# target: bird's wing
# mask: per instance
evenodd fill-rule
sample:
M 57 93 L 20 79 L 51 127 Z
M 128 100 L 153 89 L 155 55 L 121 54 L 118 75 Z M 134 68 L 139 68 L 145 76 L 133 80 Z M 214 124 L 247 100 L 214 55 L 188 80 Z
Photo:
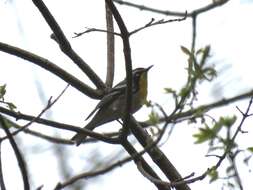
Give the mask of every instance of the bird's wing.
M 113 100 L 117 99 L 117 97 L 121 94 L 121 90 L 119 89 L 117 90 L 113 88 L 108 94 L 104 96 L 101 100 L 96 106 L 92 112 L 87 116 L 86 120 L 88 119 L 99 109 L 110 104 Z

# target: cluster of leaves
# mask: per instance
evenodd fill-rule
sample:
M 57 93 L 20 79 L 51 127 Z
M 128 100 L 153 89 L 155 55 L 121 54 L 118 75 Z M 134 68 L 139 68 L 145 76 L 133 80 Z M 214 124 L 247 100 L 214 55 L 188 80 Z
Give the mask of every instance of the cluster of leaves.
M 196 98 L 197 93 L 196 86 L 197 82 L 201 82 L 206 80 L 208 81 L 212 81 L 216 76 L 216 71 L 213 66 L 207 66 L 208 61 L 207 61 L 210 56 L 210 46 L 207 46 L 196 51 L 197 52 L 191 51 L 187 48 L 183 46 L 181 46 L 181 48 L 182 52 L 188 56 L 188 68 L 187 66 L 188 77 L 186 83 L 181 89 L 179 92 L 171 88 L 165 88 L 165 92 L 172 95 L 175 101 L 175 104 L 177 108 L 181 108 L 179 110 L 183 109 L 184 105 L 192 105 L 193 102 Z
M 238 154 L 242 152 L 250 152 L 250 155 L 245 157 L 244 162 L 246 166 L 251 157 L 252 159 L 253 147 L 250 147 L 245 150 L 241 149 L 240 147 L 233 137 L 232 132 L 236 130 L 235 125 L 236 120 L 236 116 L 229 116 L 225 117 L 220 117 L 218 121 L 212 120 L 214 121 L 212 125 L 208 124 L 204 119 L 203 127 L 199 128 L 199 131 L 192 136 L 196 139 L 195 143 L 198 144 L 204 143 L 208 143 L 209 147 L 208 154 L 216 157 L 222 160 L 222 157 L 217 152 L 225 154 L 225 158 L 228 160 L 228 164 L 225 170 L 226 174 L 225 178 L 220 175 L 221 171 L 220 171 L 215 167 L 212 168 L 208 174 L 210 178 L 210 182 L 218 181 L 216 180 L 220 179 L 224 179 L 224 185 L 231 189 L 237 187 L 235 186 L 240 186 L 239 175 L 236 165 L 235 159 Z
M 229 164 L 228 165 L 225 170 L 226 172 L 226 178 L 221 177 L 220 171 L 217 169 L 220 167 L 210 167 L 208 174 L 211 182 L 217 181 L 219 179 L 225 179 L 226 186 L 230 188 L 235 188 L 236 185 L 240 185 L 237 178 L 239 178 L 239 174 L 237 174 L 236 164 L 234 160 L 238 153 L 242 151 L 237 144 L 233 138 L 232 132 L 235 130 L 234 125 L 236 121 L 236 116 L 221 116 L 217 122 L 212 117 L 212 122 L 211 124 L 207 122 L 205 112 L 208 110 L 204 110 L 200 108 L 195 111 L 191 117 L 185 118 L 176 118 L 173 122 L 181 121 L 179 119 L 184 119 L 190 122 L 196 122 L 196 118 L 201 118 L 202 125 L 199 129 L 198 132 L 193 135 L 196 144 L 208 143 L 208 154 L 216 157 L 221 160 L 221 156 L 217 154 L 225 154 L 225 157 Z M 177 91 L 171 88 L 165 88 L 165 92 L 173 97 L 175 104 L 175 109 L 171 115 L 167 114 L 168 118 L 173 114 L 181 113 L 185 111 L 187 107 L 185 106 L 190 106 L 190 108 L 194 108 L 193 104 L 194 100 L 197 100 L 197 84 L 206 81 L 210 82 L 217 76 L 216 71 L 213 66 L 208 66 L 207 61 L 210 56 L 210 46 L 207 46 L 196 51 L 196 53 L 182 46 L 181 48 L 182 52 L 188 56 L 188 65 L 187 70 L 188 76 L 186 84 L 177 92 Z M 153 125 L 157 125 L 161 121 L 158 113 L 153 108 L 149 116 L 149 122 Z M 253 153 L 253 147 L 249 147 L 246 151 L 251 152 L 250 156 L 245 158 L 245 164 L 252 157 Z M 231 183 L 230 178 L 232 181 Z
M 164 116 L 171 116 L 174 114 L 179 113 L 183 111 L 186 105 L 188 105 L 192 106 L 194 100 L 196 100 L 197 92 L 196 88 L 196 84 L 206 80 L 210 82 L 211 81 L 216 77 L 216 71 L 213 66 L 207 66 L 208 61 L 207 61 L 210 56 L 210 46 L 207 46 L 203 48 L 201 48 L 195 52 L 191 51 L 187 48 L 181 45 L 181 49 L 184 54 L 187 55 L 188 59 L 188 64 L 187 68 L 188 76 L 187 80 L 184 86 L 178 91 L 175 90 L 171 88 L 165 88 L 165 93 L 172 95 L 173 98 L 175 102 L 175 107 L 174 111 L 170 114 L 165 113 L 162 111 Z M 154 108 L 156 106 L 149 104 L 150 105 L 147 105 L 152 107 L 152 111 L 149 115 L 149 123 L 153 125 L 155 125 L 159 124 L 160 120 L 160 116 Z M 202 110 L 200 114 L 201 116 L 202 114 Z M 160 106 L 159 109 L 161 109 Z M 180 119 L 182 118 L 177 118 Z
M 13 111 L 14 109 L 15 111 L 16 107 L 12 102 L 6 102 L 4 98 L 4 97 L 6 93 L 6 84 L 2 85 L 0 85 L 0 103 L 6 105 L 9 109 Z
M 200 128 L 199 127 L 199 132 L 193 135 L 194 136 L 196 140 L 195 143 L 200 144 L 200 143 L 209 142 L 210 147 L 210 151 L 212 151 L 220 148 L 224 148 L 228 145 L 229 141 L 230 140 L 221 136 L 220 135 L 221 130 L 225 128 L 225 129 L 230 130 L 231 126 L 235 123 L 236 119 L 236 116 L 231 116 L 233 117 L 220 117 L 219 121 L 214 122 L 214 126 L 210 126 L 206 123 L 208 122 L 203 123 L 204 127 Z M 225 146 L 218 147 L 217 148 L 214 142 L 214 141 L 218 140 L 218 142 L 223 144 Z

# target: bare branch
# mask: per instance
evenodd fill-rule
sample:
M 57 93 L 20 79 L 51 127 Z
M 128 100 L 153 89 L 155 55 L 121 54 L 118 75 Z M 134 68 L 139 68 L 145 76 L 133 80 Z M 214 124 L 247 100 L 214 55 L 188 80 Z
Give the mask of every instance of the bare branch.
M 161 150 L 156 146 L 154 146 L 151 150 L 147 151 L 150 156 L 154 162 L 163 172 L 170 181 L 176 181 L 182 178 L 178 171 Z M 153 140 L 151 138 L 141 126 L 135 121 L 133 117 L 131 119 L 131 129 L 134 135 L 135 136 L 136 136 L 141 145 L 145 147 L 149 145 L 148 144 L 153 142 Z M 189 186 L 186 184 L 181 184 L 176 187 L 177 190 L 190 190 Z
M 41 133 L 33 130 L 31 130 L 27 128 L 26 128 L 22 130 L 24 133 L 35 136 L 36 137 L 40 138 L 44 140 L 47 140 L 48 142 L 60 144 L 69 145 L 74 145 L 75 143 L 73 141 L 65 139 L 54 137 L 44 134 Z M 13 127 L 17 129 L 19 129 L 23 127 L 24 126 L 21 126 L 15 122 L 12 121 L 4 116 L 2 116 L 7 123 Z M 3 140 L 4 140 L 4 138 L 0 139 Z
M 138 170 L 142 173 L 142 175 L 152 182 L 153 183 L 159 185 L 157 184 L 167 186 L 168 188 L 172 185 L 168 182 L 166 182 L 155 178 L 148 174 L 143 168 L 140 161 L 139 163 L 138 161 L 137 166 Z
M 2 159 L 1 152 L 2 148 L 1 144 L 2 146 L 2 141 L 0 141 L 0 186 L 1 190 L 6 190 L 5 184 L 4 181 L 3 172 L 2 163 Z
M 68 84 L 56 98 L 55 100 L 51 101 L 52 97 L 50 97 L 46 106 L 34 119 L 30 121 L 22 127 L 20 128 L 16 131 L 12 133 L 13 136 L 18 134 L 20 132 L 27 128 L 39 118 L 49 109 L 57 102 L 67 89 L 69 86 Z
M 54 36 L 59 45 L 61 50 L 85 73 L 96 86 L 96 87 L 100 89 L 104 89 L 105 85 L 99 77 L 89 66 L 72 48 L 60 27 L 42 0 L 33 0 L 33 2 L 40 12 L 53 32 L 54 32 Z
M 100 169 L 96 171 L 91 171 L 83 173 L 76 175 L 64 182 L 60 183 L 58 183 L 55 189 L 59 190 L 60 189 L 64 188 L 69 185 L 81 179 L 93 177 L 104 174 L 118 167 L 120 167 L 124 164 L 130 161 L 135 160 L 136 160 L 137 166 L 139 163 L 139 158 L 154 146 L 159 143 L 163 134 L 164 134 L 165 128 L 166 127 L 164 127 L 162 132 L 157 140 L 150 144 L 141 151 L 137 153 L 132 152 L 131 156 L 119 161 L 104 168 Z M 164 184 L 157 184 L 160 185 L 166 185 Z M 158 179 L 156 180 L 161 180 L 159 179 Z M 147 173 L 146 170 L 145 172 Z
M 121 36 L 121 34 L 114 32 L 113 32 L 106 30 L 94 28 L 90 28 L 86 27 L 87 30 L 86 31 L 77 33 L 78 32 L 73 33 L 76 35 L 72 37 L 75 38 L 76 38 L 84 34 L 92 32 L 98 32 L 109 33 L 117 36 Z
M 195 51 L 195 47 L 196 41 L 196 33 L 197 35 L 196 31 L 197 23 L 196 25 L 197 21 L 197 17 L 195 14 L 192 18 L 192 38 L 191 51 L 194 55 Z
M 30 188 L 28 176 L 25 160 L 24 160 L 22 155 L 13 137 L 10 132 L 8 127 L 5 122 L 4 119 L 0 113 L 0 123 L 8 138 L 11 145 L 13 149 L 18 162 L 19 167 L 22 175 L 24 186 L 24 190 L 29 190 Z
M 114 37 L 113 33 L 109 33 L 107 32 L 107 68 L 106 81 L 105 83 L 107 87 L 112 87 L 113 85 L 115 62 L 115 47 Z M 113 17 L 111 12 L 107 5 L 108 4 L 105 4 L 106 14 L 106 21 L 107 31 L 113 32 L 114 32 Z
M 170 11 L 166 10 L 162 10 L 156 9 L 142 5 L 140 5 L 133 3 L 125 1 L 119 0 L 112 0 L 115 2 L 121 5 L 126 5 L 134 8 L 138 8 L 138 9 L 152 12 L 165 15 L 168 16 L 178 16 L 180 17 L 185 15 L 185 13 L 183 12 Z M 200 14 L 211 10 L 215 8 L 223 5 L 229 1 L 230 0 L 219 0 L 215 1 L 211 1 L 213 2 L 203 7 L 196 9 L 188 14 L 187 13 L 187 17 L 191 17 L 194 15 Z
M 190 109 L 187 111 L 170 115 L 167 117 L 162 117 L 159 119 L 159 123 L 165 122 L 172 123 L 182 122 L 183 121 L 189 119 L 189 117 L 193 117 L 197 114 L 195 113 L 199 113 L 200 111 L 204 113 L 209 112 L 207 111 L 217 108 L 221 108 L 219 107 L 225 106 L 229 104 L 234 103 L 241 100 L 252 97 L 253 95 L 253 90 L 249 90 L 249 91 L 235 96 L 227 99 L 224 98 L 218 101 L 211 103 L 199 106 L 196 108 Z M 140 122 L 140 123 L 142 127 L 146 127 L 149 126 L 148 121 L 144 121 L 146 122 Z
M 117 138 L 111 138 L 106 136 L 89 130 L 79 127 L 72 125 L 67 124 L 49 120 L 41 118 L 37 118 L 34 122 L 38 123 L 51 127 L 66 130 L 75 132 L 79 133 L 83 133 L 92 137 L 111 144 L 117 144 L 119 143 Z M 2 113 L 10 116 L 15 118 L 17 120 L 19 119 L 26 120 L 30 121 L 35 119 L 36 117 L 29 115 L 23 114 L 19 112 L 12 111 L 0 106 L 0 113 Z
M 127 141 L 123 141 L 122 145 L 125 149 L 134 159 L 135 163 L 141 162 L 143 169 L 151 176 L 159 180 L 160 180 L 159 176 L 156 173 L 151 167 L 144 159 L 144 158 L 139 156 L 135 157 L 135 156 L 139 154 L 138 153 L 132 145 L 126 140 Z M 165 186 L 161 184 L 153 184 L 158 187 L 159 190 L 168 190 L 168 187 Z
M 129 128 L 128 124 L 130 120 L 131 105 L 132 99 L 132 66 L 131 51 L 129 39 L 130 35 L 120 14 L 115 6 L 112 1 L 113 0 L 105 0 L 108 7 L 111 11 L 115 19 L 120 30 L 123 43 L 123 48 L 125 61 L 126 75 L 127 88 L 126 89 L 125 112 L 123 120 L 124 122 L 121 138 L 123 140 L 127 138 L 127 133 L 128 135 Z
M 32 53 L 17 47 L 11 46 L 11 45 L 0 42 L 0 51 L 2 51 L 7 53 L 24 59 L 31 62 L 31 63 L 35 64 L 52 73 L 60 78 L 64 81 L 72 86 L 81 92 L 89 96 L 89 97 L 98 99 L 102 96 L 102 92 L 91 88 L 75 77 L 59 67 L 55 64 L 44 58 Z
M 185 20 L 187 17 L 187 12 L 185 12 L 185 14 L 182 18 L 172 19 L 167 20 L 161 19 L 157 21 L 156 21 L 152 18 L 150 22 L 145 25 L 144 26 L 134 30 L 131 33 L 130 31 L 130 35 L 134 34 L 140 31 L 149 27 L 157 25 L 164 24 L 172 22 L 179 22 Z

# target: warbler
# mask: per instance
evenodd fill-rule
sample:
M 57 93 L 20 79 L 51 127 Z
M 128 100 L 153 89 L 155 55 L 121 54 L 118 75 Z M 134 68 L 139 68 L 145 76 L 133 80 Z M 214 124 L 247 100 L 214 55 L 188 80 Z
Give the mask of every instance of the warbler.
M 96 113 L 92 119 L 84 128 L 90 130 L 92 130 L 101 125 L 115 120 L 121 119 L 124 117 L 125 109 L 126 97 L 126 92 L 127 86 L 126 79 L 125 79 L 119 83 L 110 90 L 101 100 L 97 105 L 94 110 L 90 113 L 86 119 L 89 119 L 96 111 Z M 148 83 L 147 74 L 149 70 L 153 65 L 146 68 L 137 68 L 132 71 L 132 97 L 131 112 L 132 114 L 139 110 L 146 101 L 147 95 L 147 91 Z M 73 136 L 71 140 L 75 141 L 77 146 L 81 144 L 81 142 L 86 139 L 87 135 L 79 133 Z

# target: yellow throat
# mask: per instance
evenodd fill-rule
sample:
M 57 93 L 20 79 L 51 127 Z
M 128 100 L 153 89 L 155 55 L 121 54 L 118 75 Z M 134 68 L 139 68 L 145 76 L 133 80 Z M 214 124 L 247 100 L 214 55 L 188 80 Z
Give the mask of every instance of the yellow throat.
M 139 89 L 140 87 L 139 92 L 139 96 L 141 100 L 141 103 L 142 105 L 146 103 L 147 93 L 147 84 L 148 86 L 147 81 L 147 72 L 143 73 L 140 77 L 139 82 Z

